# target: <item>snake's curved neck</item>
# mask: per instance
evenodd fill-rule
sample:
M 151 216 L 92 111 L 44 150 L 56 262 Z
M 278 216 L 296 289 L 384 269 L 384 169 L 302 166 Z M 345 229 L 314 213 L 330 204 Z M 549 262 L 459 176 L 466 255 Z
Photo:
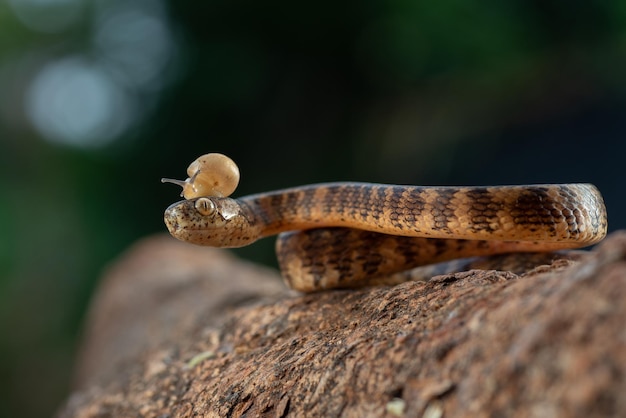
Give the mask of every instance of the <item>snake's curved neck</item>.
M 299 230 L 323 227 L 348 227 L 375 230 L 383 229 L 382 221 L 384 209 L 395 201 L 394 196 L 399 200 L 402 193 L 406 193 L 408 189 L 425 189 L 418 186 L 399 186 L 365 183 L 324 183 L 266 193 L 252 195 L 237 199 L 247 207 L 251 223 L 261 228 L 263 237 L 291 230 Z M 396 232 L 401 233 L 402 228 L 398 227 Z M 390 225 L 385 225 L 387 231 Z
M 404 236 L 419 236 L 433 238 L 516 240 L 570 242 L 575 246 L 589 245 L 602 238 L 606 229 L 604 206 L 598 191 L 594 186 L 586 184 L 573 184 L 556 187 L 547 185 L 480 187 L 440 187 L 406 186 L 364 183 L 324 183 L 248 196 L 238 199 L 247 206 L 251 215 L 250 223 L 263 237 L 291 230 L 300 230 L 323 227 L 347 227 Z M 562 202 L 573 208 L 561 211 Z M 593 208 L 592 213 L 582 208 Z M 519 230 L 525 231 L 521 238 Z

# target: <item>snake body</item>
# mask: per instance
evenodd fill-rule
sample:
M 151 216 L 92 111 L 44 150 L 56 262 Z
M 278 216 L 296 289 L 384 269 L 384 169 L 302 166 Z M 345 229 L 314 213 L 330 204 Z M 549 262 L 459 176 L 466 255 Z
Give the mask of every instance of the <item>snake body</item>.
M 237 199 L 218 197 L 204 197 L 177 202 L 166 209 L 164 218 L 170 233 L 178 239 L 195 244 L 222 247 L 241 247 L 267 236 L 281 234 L 277 242 L 277 254 L 283 275 L 290 286 L 304 292 L 336 287 L 354 287 L 365 278 L 382 276 L 415 266 L 462 257 L 517 252 L 536 252 L 588 246 L 601 240 L 606 234 L 607 225 L 606 210 L 601 196 L 595 185 L 583 184 L 477 187 L 433 187 L 389 185 L 365 183 L 324 183 L 247 196 Z

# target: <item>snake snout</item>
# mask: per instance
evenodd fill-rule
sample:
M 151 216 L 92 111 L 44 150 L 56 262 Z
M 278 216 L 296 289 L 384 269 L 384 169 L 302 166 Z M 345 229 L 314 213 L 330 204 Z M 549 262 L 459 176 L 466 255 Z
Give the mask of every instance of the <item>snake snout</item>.
M 177 231 L 181 228 L 176 217 L 172 215 L 171 210 L 170 212 L 169 209 L 165 211 L 164 216 L 164 221 L 169 231 L 172 235 L 176 236 Z
M 184 240 L 185 230 L 184 226 L 181 222 L 181 207 L 179 203 L 171 204 L 165 211 L 164 214 L 164 222 L 168 230 L 172 236 L 180 240 Z

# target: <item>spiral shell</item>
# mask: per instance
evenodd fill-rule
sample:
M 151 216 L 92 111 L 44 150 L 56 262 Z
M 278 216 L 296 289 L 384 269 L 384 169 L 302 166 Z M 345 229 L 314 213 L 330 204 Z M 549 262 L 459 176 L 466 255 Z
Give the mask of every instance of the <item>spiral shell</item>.
M 172 183 L 180 185 L 183 189 L 181 195 L 186 199 L 211 196 L 222 197 L 230 196 L 234 192 L 238 185 L 240 177 L 240 173 L 238 167 L 232 159 L 220 153 L 209 153 L 199 157 L 191 163 L 187 169 L 188 178 L 185 181 L 166 178 L 161 179 L 162 182 Z

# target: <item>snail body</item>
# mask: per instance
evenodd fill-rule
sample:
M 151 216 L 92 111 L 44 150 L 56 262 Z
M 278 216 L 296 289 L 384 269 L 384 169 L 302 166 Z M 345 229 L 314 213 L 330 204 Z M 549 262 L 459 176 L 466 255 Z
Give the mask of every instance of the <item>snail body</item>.
M 183 188 L 181 196 L 188 199 L 211 196 L 220 197 L 226 197 L 231 195 L 237 187 L 240 179 L 240 173 L 238 167 L 232 159 L 220 153 L 209 153 L 199 157 L 190 164 L 187 169 L 188 178 L 185 181 L 166 178 L 160 179 L 164 183 L 171 183 L 179 185 Z

